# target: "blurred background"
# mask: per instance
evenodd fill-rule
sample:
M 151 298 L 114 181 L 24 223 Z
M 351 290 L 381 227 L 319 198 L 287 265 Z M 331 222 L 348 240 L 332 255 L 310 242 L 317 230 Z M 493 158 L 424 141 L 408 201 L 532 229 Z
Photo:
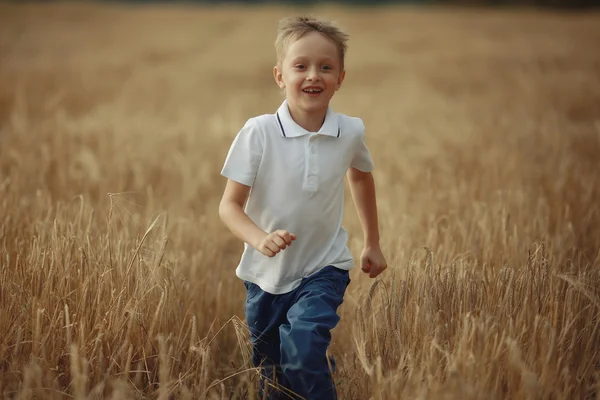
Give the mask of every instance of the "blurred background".
M 211 4 L 217 5 L 222 4 L 239 4 L 256 5 L 281 4 L 309 6 L 328 4 L 368 6 L 376 6 L 396 4 L 429 5 L 447 5 L 499 7 L 526 6 L 532 6 L 546 8 L 576 9 L 597 7 L 600 5 L 598 0 L 338 0 L 334 1 L 304 0 L 184 0 L 181 2 L 188 3 Z M 160 0 L 119 0 L 125 2 L 145 4 L 160 3 Z M 178 3 L 178 1 L 166 1 L 166 3 Z
M 354 268 L 331 349 L 338 362 L 337 381 L 341 399 L 427 398 L 453 400 L 521 398 L 598 399 L 600 387 L 600 16 L 592 0 L 264 2 L 136 1 L 8 1 L 0 2 L 0 392 L 6 398 L 143 398 L 248 399 L 256 377 L 248 361 L 247 332 L 243 326 L 244 287 L 234 273 L 243 246 L 220 222 L 217 210 L 225 182 L 219 171 L 234 137 L 249 117 L 274 112 L 283 99 L 272 77 L 277 22 L 284 16 L 307 13 L 333 20 L 350 34 L 346 80 L 331 104 L 335 110 L 364 119 L 368 146 L 374 158 L 382 248 L 391 268 L 375 282 Z M 358 258 L 364 245 L 360 223 L 347 192 L 345 220 L 351 251 Z

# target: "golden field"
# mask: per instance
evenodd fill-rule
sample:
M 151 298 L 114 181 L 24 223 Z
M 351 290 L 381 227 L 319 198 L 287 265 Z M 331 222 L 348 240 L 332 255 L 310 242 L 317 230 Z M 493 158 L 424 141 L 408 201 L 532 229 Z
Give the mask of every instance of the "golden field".
M 225 181 L 219 174 L 232 138 L 251 115 L 274 112 L 283 99 L 272 78 L 276 20 L 307 9 L 69 4 L 39 5 L 0 5 L 0 391 L 5 399 L 105 398 L 252 399 L 256 375 L 248 359 L 248 342 L 243 321 L 244 288 L 234 272 L 242 246 L 218 219 L 218 204 Z M 309 11 L 335 20 L 351 34 L 346 81 L 333 102 L 334 110 L 362 117 L 367 127 L 367 142 L 374 156 L 382 246 L 391 267 L 376 281 L 354 269 L 331 348 L 339 367 L 334 376 L 342 399 L 600 399 L 600 15 L 516 10 L 322 7 Z M 345 225 L 354 255 L 360 255 L 362 232 L 349 195 Z

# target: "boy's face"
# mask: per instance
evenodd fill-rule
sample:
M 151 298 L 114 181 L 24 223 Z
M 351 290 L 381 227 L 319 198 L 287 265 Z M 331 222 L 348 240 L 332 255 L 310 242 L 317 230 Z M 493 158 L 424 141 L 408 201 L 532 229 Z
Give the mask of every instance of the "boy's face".
M 337 48 L 333 42 L 318 32 L 311 32 L 290 44 L 287 49 L 285 56 L 280 65 L 274 68 L 274 76 L 278 85 L 286 91 L 286 97 L 290 106 L 308 113 L 326 110 L 333 95 L 340 88 L 346 72 L 342 70 L 340 57 Z

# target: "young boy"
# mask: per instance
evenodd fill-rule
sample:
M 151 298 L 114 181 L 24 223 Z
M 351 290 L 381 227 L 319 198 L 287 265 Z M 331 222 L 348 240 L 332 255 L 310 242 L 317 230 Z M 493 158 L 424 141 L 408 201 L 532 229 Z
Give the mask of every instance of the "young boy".
M 245 314 L 251 337 L 253 364 L 262 367 L 261 394 L 268 388 L 268 399 L 297 398 L 324 400 L 337 398 L 326 354 L 331 338 L 331 331 L 339 321 L 338 310 L 350 281 L 349 271 L 353 266 L 353 258 L 347 246 L 348 234 L 342 226 L 345 175 L 347 176 L 364 234 L 364 248 L 360 260 L 362 270 L 373 279 L 388 267 L 380 247 L 374 183 L 371 171 L 374 165 L 364 141 L 364 126 L 361 119 L 335 113 L 328 104 L 343 82 L 347 35 L 328 22 L 306 17 L 281 20 L 276 41 L 277 63 L 273 71 L 276 84 L 285 91 L 285 100 L 274 114 L 266 114 L 249 119 L 234 139 L 221 172 L 228 179 L 219 209 L 221 219 L 236 237 L 244 242 L 244 250 L 235 274 L 244 281 L 246 292 Z M 281 390 L 273 390 L 275 380 Z

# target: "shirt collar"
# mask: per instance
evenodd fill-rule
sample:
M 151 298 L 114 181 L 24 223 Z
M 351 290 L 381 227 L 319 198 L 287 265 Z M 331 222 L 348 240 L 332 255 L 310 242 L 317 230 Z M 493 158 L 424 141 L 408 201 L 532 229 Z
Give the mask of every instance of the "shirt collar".
M 289 111 L 287 99 L 285 100 L 278 109 L 276 115 L 282 136 L 289 138 L 302 136 L 310 133 L 299 125 L 293 120 Z M 336 113 L 329 107 L 326 114 L 324 123 L 317 134 L 330 136 L 339 138 L 341 133 Z

